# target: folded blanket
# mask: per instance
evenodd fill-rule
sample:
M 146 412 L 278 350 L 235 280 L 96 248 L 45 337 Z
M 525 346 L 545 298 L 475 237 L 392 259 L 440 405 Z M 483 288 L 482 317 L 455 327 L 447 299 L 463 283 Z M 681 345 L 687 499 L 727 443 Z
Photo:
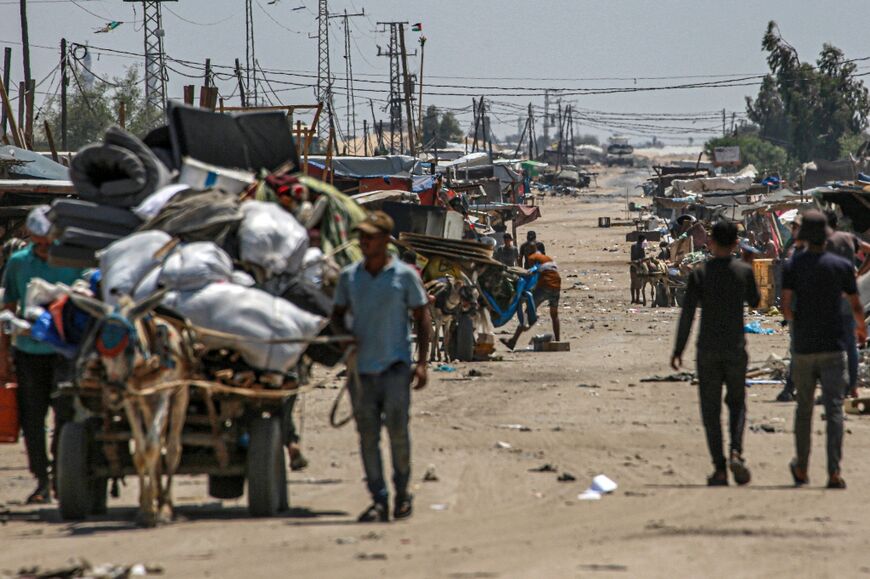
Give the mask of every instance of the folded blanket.
M 170 182 L 170 175 L 168 170 L 146 145 L 133 135 L 117 127 L 112 127 L 107 130 L 102 144 L 92 144 L 81 149 L 73 159 L 70 169 L 70 177 L 80 197 L 85 200 L 118 207 L 131 207 L 137 205 L 154 192 Z

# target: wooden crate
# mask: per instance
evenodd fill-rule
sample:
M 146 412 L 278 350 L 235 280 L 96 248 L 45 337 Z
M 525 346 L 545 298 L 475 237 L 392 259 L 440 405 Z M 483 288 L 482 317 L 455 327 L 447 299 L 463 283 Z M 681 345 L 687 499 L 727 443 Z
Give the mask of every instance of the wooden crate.
M 570 342 L 561 342 L 551 341 L 543 343 L 543 351 L 548 352 L 565 352 L 570 351 Z
M 768 310 L 776 304 L 776 296 L 775 289 L 772 285 L 767 287 L 759 287 L 760 300 L 757 310 Z
M 755 259 L 753 262 L 753 271 L 756 281 L 757 287 L 773 287 L 775 284 L 774 276 L 773 259 Z

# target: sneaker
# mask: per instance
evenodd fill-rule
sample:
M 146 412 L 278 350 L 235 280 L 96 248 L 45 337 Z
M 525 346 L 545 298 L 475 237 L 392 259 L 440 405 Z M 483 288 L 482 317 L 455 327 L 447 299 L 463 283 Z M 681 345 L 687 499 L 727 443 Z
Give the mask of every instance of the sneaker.
M 375 502 L 358 517 L 358 522 L 362 523 L 389 522 L 389 517 L 387 503 Z
M 409 518 L 413 512 L 413 495 L 408 495 L 396 498 L 393 516 L 394 519 L 399 520 Z
M 730 459 L 729 466 L 735 482 L 739 485 L 743 486 L 749 483 L 751 479 L 751 472 L 746 466 L 745 461 L 741 455 L 736 452 L 732 452 Z
M 728 482 L 727 473 L 725 470 L 717 470 L 707 478 L 707 485 L 712 487 L 719 486 L 728 486 Z

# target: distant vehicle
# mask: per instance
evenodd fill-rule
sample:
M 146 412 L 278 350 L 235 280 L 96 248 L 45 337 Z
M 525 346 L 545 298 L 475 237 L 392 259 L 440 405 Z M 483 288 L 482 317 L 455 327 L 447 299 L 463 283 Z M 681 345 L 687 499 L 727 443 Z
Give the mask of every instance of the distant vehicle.
M 633 147 L 629 143 L 626 137 L 613 136 L 610 140 L 607 150 L 605 160 L 607 166 L 623 166 L 634 167 Z

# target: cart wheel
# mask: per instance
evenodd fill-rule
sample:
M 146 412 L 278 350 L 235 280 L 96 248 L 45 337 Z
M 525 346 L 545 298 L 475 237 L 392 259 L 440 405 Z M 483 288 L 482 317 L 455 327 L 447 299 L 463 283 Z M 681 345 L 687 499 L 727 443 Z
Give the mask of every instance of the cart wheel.
M 236 499 L 242 496 L 244 492 L 244 484 L 245 480 L 244 476 L 227 476 L 209 475 L 208 480 L 208 492 L 210 496 L 219 499 Z
M 80 422 L 70 422 L 63 427 L 60 434 L 57 463 L 57 492 L 61 517 L 65 520 L 82 520 L 90 513 L 94 495 L 94 490 L 89 486 L 88 467 L 88 430 L 85 424 Z
M 474 325 L 473 318 L 469 315 L 463 314 L 459 316 L 454 329 L 454 348 L 453 357 L 460 361 L 466 362 L 473 361 L 474 357 L 474 348 L 475 344 L 474 335 Z
M 286 471 L 279 417 L 258 417 L 250 423 L 250 443 L 247 462 L 248 498 L 250 515 L 259 517 L 274 516 L 282 509 L 282 498 L 286 496 Z

